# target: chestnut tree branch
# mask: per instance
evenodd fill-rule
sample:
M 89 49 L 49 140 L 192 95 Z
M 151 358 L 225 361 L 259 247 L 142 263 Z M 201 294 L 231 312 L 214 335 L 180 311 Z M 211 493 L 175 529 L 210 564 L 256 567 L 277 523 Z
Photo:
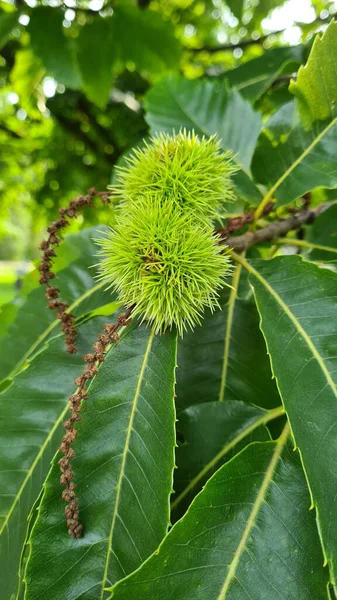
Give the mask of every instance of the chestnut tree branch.
M 226 244 L 233 250 L 237 252 L 243 251 L 256 244 L 271 241 L 285 235 L 290 231 L 295 230 L 306 224 L 311 224 L 317 217 L 334 204 L 335 203 L 330 202 L 322 204 L 316 208 L 309 209 L 303 209 L 285 219 L 272 223 L 266 227 L 254 232 L 247 232 L 243 235 L 224 238 L 222 239 L 222 243 Z M 219 230 L 220 234 L 221 236 L 221 230 Z

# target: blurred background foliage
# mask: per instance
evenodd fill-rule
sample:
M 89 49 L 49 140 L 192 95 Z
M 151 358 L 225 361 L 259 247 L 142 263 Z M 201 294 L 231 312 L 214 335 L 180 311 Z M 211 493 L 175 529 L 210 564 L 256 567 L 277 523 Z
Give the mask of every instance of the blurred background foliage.
M 337 10 L 337 2 L 326 0 L 140 0 L 12 0 L 0 1 L 0 261 L 35 260 L 38 254 L 37 248 L 47 223 L 53 218 L 58 207 L 89 188 L 105 189 L 112 177 L 114 166 L 128 149 L 141 141 L 147 134 L 148 126 L 144 117 L 144 96 L 152 85 L 170 71 L 179 72 L 188 78 L 225 78 L 260 109 L 265 120 L 289 99 L 288 85 L 291 76 L 308 55 L 315 33 L 324 29 Z M 109 222 L 109 212 L 97 206 L 98 210 L 90 209 L 85 213 L 85 226 Z M 84 220 L 82 216 L 72 226 L 72 231 L 82 228 Z M 2 272 L 2 279 L 13 283 L 12 276 Z

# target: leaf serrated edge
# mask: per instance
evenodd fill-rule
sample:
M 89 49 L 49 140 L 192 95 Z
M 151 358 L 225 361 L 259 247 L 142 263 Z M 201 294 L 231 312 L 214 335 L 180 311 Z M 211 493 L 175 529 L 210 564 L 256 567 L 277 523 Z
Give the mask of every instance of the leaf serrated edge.
M 279 304 L 287 309 L 285 312 L 299 331 L 304 333 L 304 338 L 307 343 L 309 348 L 314 352 L 314 356 L 318 358 L 318 362 L 322 369 L 324 374 L 328 376 L 328 382 L 332 381 L 332 387 L 337 399 L 337 389 L 330 375 L 320 357 L 310 338 L 286 305 L 277 293 L 260 274 L 245 259 L 233 252 L 232 255 L 234 259 L 242 264 L 250 274 L 254 275 L 271 294 Z M 334 587 L 336 585 L 335 580 L 334 566 L 328 555 L 322 535 L 320 520 L 320 511 L 317 503 L 315 503 L 311 487 L 303 460 L 301 451 L 297 446 L 291 423 L 285 408 L 285 410 L 291 431 L 295 444 L 295 449 L 299 451 L 302 467 L 304 472 L 311 501 L 310 509 L 316 508 L 316 523 L 322 549 L 324 560 L 323 568 L 329 564 L 330 582 Z M 283 397 L 276 374 L 274 369 L 272 356 L 270 352 L 268 342 L 262 328 L 263 318 L 253 289 L 255 299 L 260 318 L 260 329 L 265 340 L 266 345 L 271 367 L 272 373 L 275 379 L 278 390 L 281 400 L 284 406 Z
M 289 422 L 287 422 L 281 434 L 281 435 L 275 443 L 275 448 L 271 459 L 262 482 L 261 487 L 254 502 L 251 512 L 232 561 L 228 567 L 227 575 L 216 600 L 225 600 L 230 586 L 233 580 L 236 576 L 236 572 L 242 555 L 245 551 L 252 528 L 253 528 L 260 509 L 263 502 L 275 471 L 277 465 L 287 441 L 290 431 Z
M 283 405 L 267 411 L 264 411 L 264 414 L 253 422 L 237 435 L 216 454 L 190 482 L 172 503 L 171 506 L 172 511 L 183 499 L 208 472 L 210 470 L 231 450 L 241 441 L 256 429 L 261 426 L 265 425 L 272 420 L 280 417 L 285 414 Z

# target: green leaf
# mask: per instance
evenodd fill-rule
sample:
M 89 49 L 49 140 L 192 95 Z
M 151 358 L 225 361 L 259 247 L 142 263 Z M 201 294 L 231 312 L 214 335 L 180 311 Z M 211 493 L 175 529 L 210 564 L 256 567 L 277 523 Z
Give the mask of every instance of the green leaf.
M 236 401 L 229 401 L 222 403 L 217 401 L 192 406 L 179 413 L 177 427 L 178 439 L 182 440 L 176 451 L 176 460 L 177 468 L 175 472 L 174 485 L 175 494 L 172 498 L 171 506 L 174 513 L 175 520 L 185 512 L 194 496 L 200 491 L 207 480 L 222 464 L 230 459 L 252 441 L 265 441 L 270 439 L 267 431 L 264 425 L 269 421 L 282 415 L 283 407 L 268 411 Z
M 18 567 L 23 543 L 25 539 L 28 515 L 49 469 L 49 463 L 59 444 L 63 430 L 62 425 L 67 413 L 67 399 L 74 389 L 73 379 L 80 373 L 83 364 L 82 355 L 90 349 L 107 318 L 92 319 L 78 329 L 78 354 L 74 355 L 67 354 L 62 338 L 52 340 L 45 351 L 37 356 L 30 367 L 14 378 L 12 385 L 0 394 L 0 467 L 1 473 L 0 512 L 0 580 L 2 584 L 2 600 L 9 600 L 17 587 Z
M 55 318 L 55 311 L 48 309 L 44 286 L 39 286 L 29 294 L 26 301 L 17 313 L 16 319 L 9 328 L 8 333 L 2 342 L 6 348 L 6 352 L 2 357 L 0 364 L 0 378 L 11 377 L 30 360 L 31 356 L 42 347 L 44 342 L 53 335 L 59 335 L 61 331 L 59 320 Z M 58 277 L 54 280 L 60 291 L 61 297 L 70 305 L 71 311 L 77 317 L 83 316 L 115 299 L 111 291 L 105 292 L 103 283 L 97 283 L 95 270 L 90 268 L 96 260 L 94 256 L 97 251 L 97 247 L 92 241 L 93 236 L 99 233 L 97 228 L 84 230 L 80 233 L 68 236 L 68 244 L 75 244 L 79 258 L 75 255 L 76 260 L 63 270 L 58 273 Z
M 266 203 L 275 197 L 277 201 L 277 206 L 282 206 L 290 203 L 310 191 L 318 187 L 331 188 L 337 188 L 337 165 L 334 158 L 337 147 L 337 116 L 333 121 L 324 124 L 319 131 L 305 131 L 298 126 L 292 130 L 285 141 L 275 145 L 266 131 L 261 136 L 253 159 L 252 170 L 257 181 L 266 185 L 270 188 L 264 200 Z
M 244 3 L 244 0 L 226 0 L 226 3 L 235 17 L 239 20 L 241 20 Z
M 113 29 L 113 17 L 103 19 L 101 18 L 95 19 L 81 28 L 77 41 L 77 58 L 81 73 L 83 84 L 83 88 L 87 97 L 100 108 L 104 109 L 107 104 L 112 84 L 112 67 L 117 55 L 117 48 L 114 40 Z
M 6 43 L 12 31 L 17 24 L 18 23 L 19 13 L 20 12 L 16 11 L 11 13 L 4 13 L 6 12 L 0 14 L 0 51 Z
M 310 259 L 314 261 L 326 262 L 337 261 L 337 205 L 332 205 L 329 209 L 325 211 L 315 219 L 314 223 L 309 229 L 308 241 L 314 246 L 310 254 Z M 323 249 L 327 247 L 330 248 L 330 251 Z
M 280 402 L 275 384 L 273 380 L 263 338 L 259 329 L 258 314 L 253 303 L 237 298 L 235 290 L 232 290 L 227 304 L 223 305 L 223 311 L 218 310 L 213 313 L 207 312 L 204 317 L 202 325 L 191 332 L 187 332 L 179 343 L 177 379 L 177 406 L 182 409 L 195 404 L 220 400 L 238 400 L 268 408 L 278 406 Z M 238 284 L 233 280 L 232 285 L 236 289 Z
M 32 50 L 43 64 L 48 74 L 54 77 L 59 82 L 72 89 L 79 89 L 81 86 L 81 78 L 76 64 L 74 48 L 71 39 L 64 35 L 63 20 L 63 14 L 61 10 L 47 6 L 38 6 L 33 10 L 27 30 L 30 34 Z
M 131 5 L 126 4 L 122 5 L 117 5 L 114 9 L 114 35 L 118 43 L 122 58 L 126 61 L 132 61 L 138 70 L 147 72 L 151 74 L 160 74 L 166 70 L 177 68 L 179 66 L 180 50 L 180 44 L 174 34 L 174 29 L 170 22 L 163 20 L 158 12 L 154 12 L 149 9 L 145 11 Z
M 152 87 L 145 99 L 145 105 L 147 112 L 146 119 L 150 126 L 152 133 L 163 131 L 171 133 L 173 129 L 177 132 L 182 128 L 189 130 L 194 130 L 196 134 L 209 136 L 215 134 L 219 136 L 223 150 L 231 150 L 236 156 L 236 160 L 241 168 L 240 179 L 237 180 L 239 191 L 251 197 L 258 203 L 261 199 L 261 194 L 249 177 L 249 171 L 251 160 L 262 123 L 260 114 L 254 111 L 250 104 L 242 98 L 238 92 L 229 90 L 226 84 L 215 81 L 203 80 L 189 80 L 177 75 L 168 75 Z
M 273 9 L 282 6 L 285 2 L 287 0 L 260 0 L 258 5 L 257 6 L 257 13 L 261 14 L 262 15 L 266 15 Z
M 252 444 L 224 466 L 209 480 L 204 489 L 196 498 L 184 518 L 174 526 L 157 551 L 140 569 L 111 589 L 113 600 L 172 600 L 248 600 L 274 600 L 283 598 L 289 600 L 327 600 L 327 571 L 322 568 L 322 555 L 313 513 L 308 512 L 310 499 L 298 456 L 285 446 L 287 430 L 277 442 L 258 443 Z
M 14 91 L 19 95 L 20 101 L 20 105 L 27 111 L 30 116 L 38 118 L 36 112 L 40 116 L 41 114 L 34 102 L 34 94 L 43 77 L 45 72 L 39 59 L 34 54 L 30 48 L 25 48 L 15 53 L 15 62 L 10 74 L 10 79 Z
M 276 48 L 265 51 L 263 55 L 248 61 L 240 65 L 234 69 L 226 72 L 221 78 L 225 78 L 229 83 L 231 87 L 239 91 L 242 96 L 250 100 L 254 100 L 261 96 L 279 76 L 282 72 L 292 73 L 301 62 L 303 51 L 303 46 L 297 46 L 291 47 Z
M 288 137 L 291 132 L 296 126 L 298 123 L 298 114 L 297 114 L 295 102 L 293 100 L 286 103 L 269 118 L 265 124 L 264 131 L 267 135 L 269 140 L 275 145 L 284 142 Z
M 322 35 L 318 34 L 315 39 L 307 63 L 299 69 L 296 80 L 291 82 L 289 89 L 295 95 L 301 116 L 305 127 L 309 128 L 315 121 L 326 121 L 331 120 L 336 116 L 337 102 L 337 81 L 336 77 L 337 67 L 337 22 L 331 21 L 328 27 Z
M 335 273 L 304 261 L 298 256 L 288 256 L 254 263 L 252 267 L 239 257 L 240 262 L 247 266 L 261 318 L 261 328 L 265 336 L 273 370 L 295 440 L 300 452 L 312 496 L 312 505 L 315 509 L 326 562 L 330 565 L 331 581 L 335 582 L 337 561 L 337 529 L 331 525 L 337 517 L 336 501 L 337 491 L 337 478 L 335 472 L 335 459 L 337 451 L 336 427 L 337 423 L 337 390 L 336 386 L 337 344 L 337 277 Z
M 67 534 L 64 512 L 64 504 L 60 496 L 58 454 L 47 479 L 38 518 L 34 526 L 30 540 L 31 552 L 26 572 L 27 600 L 50 596 L 55 600 L 74 600 L 80 597 L 87 600 L 105 597 L 104 588 L 136 569 L 156 548 L 166 533 L 169 523 L 169 496 L 172 489 L 175 438 L 174 433 L 175 418 L 174 405 L 174 372 L 176 361 L 176 334 L 171 332 L 163 336 L 154 336 L 150 329 L 143 327 L 127 329 L 118 346 L 113 346 L 90 387 L 89 400 L 83 407 L 83 420 L 79 423 L 76 445 L 77 458 L 72 461 L 80 504 L 81 518 L 84 525 L 84 537 L 75 540 Z

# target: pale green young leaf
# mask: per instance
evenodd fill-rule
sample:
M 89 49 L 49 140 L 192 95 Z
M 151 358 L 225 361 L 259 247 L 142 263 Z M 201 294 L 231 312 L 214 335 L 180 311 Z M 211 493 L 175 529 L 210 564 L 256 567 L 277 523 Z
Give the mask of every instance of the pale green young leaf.
M 337 23 L 333 20 L 322 35 L 318 34 L 316 37 L 310 53 L 309 58 L 305 66 L 301 66 L 298 72 L 296 80 L 292 81 L 289 88 L 296 98 L 299 109 L 305 128 L 309 128 L 317 121 L 326 121 L 331 120 L 336 116 L 337 106 L 337 80 L 336 76 L 337 68 Z

